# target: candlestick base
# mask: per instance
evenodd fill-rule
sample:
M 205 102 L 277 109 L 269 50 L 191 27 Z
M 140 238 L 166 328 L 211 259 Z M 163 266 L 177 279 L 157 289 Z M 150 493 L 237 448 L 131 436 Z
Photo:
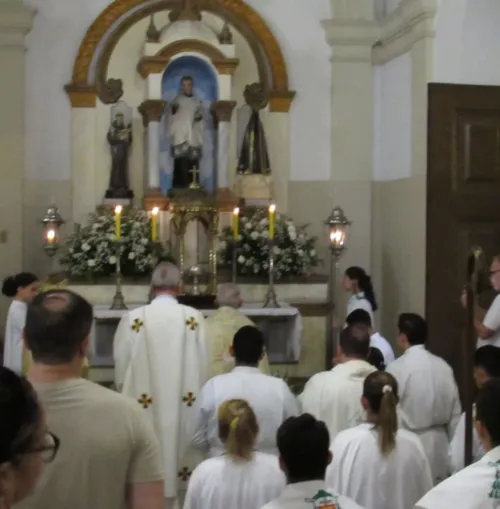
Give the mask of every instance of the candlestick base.
M 273 286 L 269 286 L 266 295 L 263 308 L 280 308 L 280 306 L 277 300 L 277 296 Z
M 115 285 L 115 292 L 110 309 L 113 310 L 124 310 L 128 309 L 125 303 L 124 297 L 122 293 L 122 284 L 121 261 L 121 247 L 126 241 L 122 238 L 115 240 L 116 256 L 117 261 L 116 262 Z
M 125 301 L 123 295 L 121 291 L 117 291 L 114 296 L 113 299 L 110 309 L 113 310 L 127 310 L 128 308 L 125 303 Z
M 269 252 L 269 270 L 268 272 L 269 276 L 269 280 L 268 287 L 264 303 L 264 308 L 278 308 L 280 307 L 277 300 L 277 296 L 275 291 L 274 280 L 274 265 L 275 261 L 274 256 L 274 250 L 275 242 L 274 238 L 268 240 Z

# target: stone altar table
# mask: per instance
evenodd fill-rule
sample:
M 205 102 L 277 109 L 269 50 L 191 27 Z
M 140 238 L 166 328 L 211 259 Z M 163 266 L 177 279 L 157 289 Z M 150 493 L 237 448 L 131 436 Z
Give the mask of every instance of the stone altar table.
M 299 361 L 300 357 L 302 329 L 302 320 L 299 310 L 285 303 L 281 303 L 279 308 L 262 308 L 263 304 L 259 302 L 247 302 L 239 310 L 253 320 L 266 337 L 266 346 L 270 363 L 295 363 Z M 91 335 L 90 360 L 91 367 L 106 367 L 110 368 L 114 367 L 113 354 L 113 339 L 116 328 L 120 319 L 127 310 L 110 310 L 109 306 L 99 305 L 94 305 L 94 323 Z M 206 318 L 217 310 L 200 310 Z M 139 303 L 128 306 L 129 310 L 145 305 Z

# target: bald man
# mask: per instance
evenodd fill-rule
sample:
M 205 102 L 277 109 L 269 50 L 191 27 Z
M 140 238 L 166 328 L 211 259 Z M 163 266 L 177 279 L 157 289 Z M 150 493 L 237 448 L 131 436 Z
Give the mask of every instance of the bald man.
M 153 424 L 162 449 L 165 475 L 165 495 L 167 508 L 178 506 L 178 499 L 186 489 L 189 476 L 178 475 L 185 470 L 191 472 L 201 458 L 189 448 L 191 423 L 194 403 L 207 377 L 208 366 L 204 330 L 204 319 L 201 313 L 195 309 L 181 304 L 176 300 L 181 280 L 180 270 L 174 265 L 169 263 L 160 263 L 153 272 L 151 286 L 152 303 L 130 311 L 122 318 L 116 332 L 114 341 L 115 381 L 118 390 L 131 397 L 143 408 L 144 414 Z
M 243 326 L 256 326 L 253 322 L 238 309 L 242 306 L 242 299 L 238 286 L 232 283 L 219 285 L 217 293 L 217 300 L 218 310 L 208 318 L 206 320 L 206 334 L 209 353 L 210 364 L 209 369 L 209 378 L 218 375 L 230 372 L 234 368 L 235 362 L 230 350 L 235 335 Z M 264 355 L 259 365 L 259 369 L 265 374 L 269 374 L 269 365 L 267 355 Z

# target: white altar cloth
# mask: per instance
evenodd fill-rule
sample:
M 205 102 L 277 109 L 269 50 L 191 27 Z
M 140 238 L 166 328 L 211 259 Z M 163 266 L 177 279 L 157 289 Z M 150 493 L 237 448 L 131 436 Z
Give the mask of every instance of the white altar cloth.
M 261 302 L 247 302 L 239 309 L 242 313 L 254 320 L 265 335 L 268 342 L 268 352 L 271 362 L 273 362 L 273 347 L 277 342 L 286 346 L 286 362 L 298 362 L 300 358 L 302 330 L 302 319 L 298 309 L 285 303 L 279 303 L 280 308 L 264 308 Z M 96 325 L 101 321 L 119 320 L 127 311 L 145 305 L 138 303 L 136 304 L 127 304 L 128 310 L 113 310 L 104 305 L 94 305 L 94 324 L 91 343 L 92 356 L 96 364 L 109 364 L 111 351 L 106 348 L 108 354 L 100 355 L 98 351 L 100 349 L 97 343 Z M 204 316 L 212 314 L 217 310 L 201 310 Z M 285 359 L 277 360 L 274 362 L 283 362 Z M 280 322 L 278 328 L 275 322 Z

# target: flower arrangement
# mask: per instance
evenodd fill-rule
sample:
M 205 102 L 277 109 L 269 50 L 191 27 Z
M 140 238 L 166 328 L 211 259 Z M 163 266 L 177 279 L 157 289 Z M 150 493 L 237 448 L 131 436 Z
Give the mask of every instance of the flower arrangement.
M 114 274 L 116 269 L 117 256 L 115 238 L 115 219 L 112 209 L 101 214 L 90 213 L 88 224 L 83 227 L 77 226 L 74 233 L 65 242 L 61 263 L 73 277 L 92 276 L 108 276 Z M 121 271 L 124 276 L 142 276 L 151 272 L 155 260 L 173 261 L 167 250 L 151 240 L 151 221 L 144 210 L 132 209 L 123 214 L 121 224 L 122 242 L 120 252 Z
M 289 217 L 278 213 L 276 217 L 275 228 L 274 263 L 276 280 L 288 276 L 296 276 L 306 274 L 308 270 L 318 264 L 316 245 L 316 238 L 308 235 L 306 226 L 296 226 Z M 258 209 L 248 215 L 240 216 L 239 250 L 237 260 L 237 273 L 244 275 L 267 276 L 269 268 L 269 223 L 267 210 Z M 233 231 L 231 227 L 226 227 L 220 235 L 220 249 L 219 256 L 222 264 L 230 266 L 232 262 L 233 236 Z

